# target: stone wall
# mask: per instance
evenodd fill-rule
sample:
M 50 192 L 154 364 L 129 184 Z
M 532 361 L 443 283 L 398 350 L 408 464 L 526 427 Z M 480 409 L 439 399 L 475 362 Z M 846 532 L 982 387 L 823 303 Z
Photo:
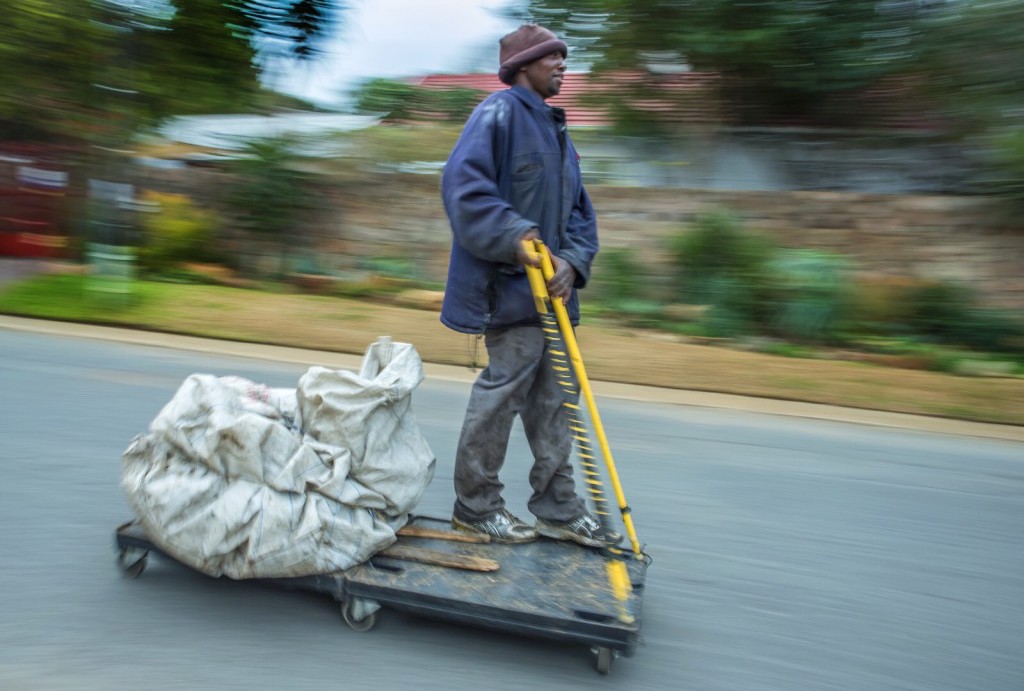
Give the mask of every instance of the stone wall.
M 988 303 L 1024 311 L 1024 225 L 1008 226 L 988 201 L 978 197 L 877 195 L 833 192 L 736 192 L 689 190 L 630 190 L 619 188 L 599 188 L 592 191 L 606 246 L 646 243 L 651 252 L 703 210 L 727 208 L 745 220 L 748 227 L 770 234 L 782 246 L 819 249 L 848 256 L 859 273 L 888 276 L 906 276 L 962 282 L 977 291 Z
M 655 139 L 611 137 L 588 138 L 581 146 L 583 172 L 589 179 L 658 187 L 767 191 L 843 191 L 886 194 L 956 194 L 968 188 L 976 174 L 976 152 L 926 132 L 871 132 L 784 128 L 710 128 L 690 130 L 689 136 L 668 141 Z
M 632 247 L 640 260 L 656 271 L 669 271 L 664 249 L 667 239 L 689 225 L 700 212 L 726 208 L 745 220 L 748 227 L 770 234 L 783 246 L 820 249 L 849 256 L 856 271 L 871 275 L 920 277 L 964 282 L 992 304 L 1024 311 L 1024 226 L 999 223 L 989 202 L 979 197 L 875 195 L 833 192 L 755 192 L 596 186 L 588 188 L 598 214 L 603 247 Z M 440 201 L 436 176 L 396 177 L 349 187 L 338 201 L 338 224 L 323 237 L 323 251 L 338 256 L 378 255 L 414 258 L 423 277 L 443 281 L 451 235 Z
M 726 208 L 745 220 L 748 227 L 771 234 L 782 246 L 820 249 L 848 256 L 860 274 L 930 278 L 960 281 L 974 288 L 988 303 L 1024 312 L 1024 225 L 1002 222 L 989 202 L 981 197 L 892 195 L 837 192 L 735 191 L 591 185 L 588 189 L 597 210 L 603 247 L 631 247 L 652 272 L 669 271 L 664 244 L 703 211 Z M 370 259 L 390 258 L 411 263 L 418 278 L 441 283 L 445 277 L 451 233 L 440 201 L 438 175 L 393 174 L 367 175 L 324 188 L 324 210 L 303 231 L 321 269 L 340 273 L 365 267 Z M 150 184 L 189 193 L 201 202 L 217 204 L 210 194 L 221 175 L 213 171 L 188 171 L 185 180 L 153 179 Z

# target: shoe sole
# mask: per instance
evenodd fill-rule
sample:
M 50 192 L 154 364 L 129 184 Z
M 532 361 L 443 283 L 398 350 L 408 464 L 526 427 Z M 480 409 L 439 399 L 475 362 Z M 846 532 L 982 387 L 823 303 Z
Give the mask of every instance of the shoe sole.
M 457 522 L 454 518 L 451 523 L 453 529 L 464 533 L 476 535 L 484 535 L 488 537 L 492 543 L 503 544 L 526 544 L 534 541 L 539 537 L 539 533 L 535 533 L 534 535 L 521 538 L 502 538 L 496 537 L 491 533 L 477 529 L 465 524 Z
M 543 526 L 538 524 L 536 528 L 537 532 L 542 536 L 557 540 L 572 541 L 584 546 L 599 548 L 614 546 L 602 541 L 577 534 L 572 531 L 551 526 Z

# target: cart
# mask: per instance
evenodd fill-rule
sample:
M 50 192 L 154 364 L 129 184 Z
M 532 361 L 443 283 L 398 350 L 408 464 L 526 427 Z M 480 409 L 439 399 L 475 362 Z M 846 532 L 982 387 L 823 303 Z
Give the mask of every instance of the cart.
M 569 395 L 563 403 L 579 456 L 581 471 L 598 518 L 607 530 L 611 509 L 596 462 L 599 447 L 631 547 L 624 549 L 613 547 L 597 550 L 569 542 L 541 538 L 534 542 L 517 545 L 491 543 L 487 537 L 452 532 L 447 521 L 415 516 L 399 531 L 397 542 L 360 565 L 331 574 L 270 580 L 274 585 L 329 594 L 339 603 L 344 621 L 357 632 L 373 628 L 379 607 L 388 607 L 427 617 L 516 634 L 590 645 L 598 672 L 607 675 L 617 654 L 633 655 L 639 641 L 641 607 L 649 557 L 639 542 L 563 300 L 549 297 L 545 282 L 555 274 L 549 253 L 539 240 L 526 240 L 523 249 L 535 254 L 540 266 L 525 266 L 557 378 Z M 133 578 L 143 573 L 149 551 L 161 553 L 143 529 L 133 521 L 116 530 L 118 558 L 125 575 Z M 593 444 L 575 396 L 583 397 L 598 444 Z
M 434 619 L 521 635 L 581 644 L 593 650 L 597 672 L 608 674 L 617 655 L 633 656 L 639 641 L 642 602 L 648 558 L 609 554 L 569 542 L 541 538 L 529 544 L 509 545 L 478 541 L 471 536 L 453 532 L 448 521 L 425 517 L 413 517 L 394 545 L 361 564 L 341 572 L 303 577 L 260 580 L 271 585 L 328 594 L 339 604 L 343 619 L 355 632 L 372 630 L 378 614 L 376 605 Z M 174 560 L 156 546 L 139 524 L 133 521 L 116 528 L 115 541 L 119 564 L 126 576 L 133 579 L 143 573 L 149 552 Z M 618 601 L 611 591 L 606 573 L 607 559 L 625 559 L 632 590 L 625 604 Z

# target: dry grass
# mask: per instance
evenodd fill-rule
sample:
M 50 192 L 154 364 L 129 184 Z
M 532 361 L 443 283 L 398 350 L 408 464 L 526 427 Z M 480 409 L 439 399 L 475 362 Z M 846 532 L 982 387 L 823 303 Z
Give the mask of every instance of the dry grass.
M 976 378 L 850 362 L 791 358 L 668 341 L 658 335 L 585 324 L 577 332 L 587 370 L 592 379 L 675 388 L 738 394 L 1018 425 L 1024 424 L 1024 378 Z M 485 362 L 484 348 L 473 337 L 448 331 L 438 320 L 437 313 L 363 301 L 303 295 L 278 295 L 244 291 L 210 291 L 190 286 L 181 286 L 175 301 L 132 319 L 139 326 L 180 333 L 359 354 L 381 334 L 415 345 L 425 362 L 471 366 L 476 358 Z

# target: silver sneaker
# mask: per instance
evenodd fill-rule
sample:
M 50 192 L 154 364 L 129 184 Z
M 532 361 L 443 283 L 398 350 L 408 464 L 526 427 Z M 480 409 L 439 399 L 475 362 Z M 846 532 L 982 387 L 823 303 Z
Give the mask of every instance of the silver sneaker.
M 471 533 L 480 533 L 488 535 L 491 541 L 496 543 L 517 544 L 531 542 L 537 539 L 538 535 L 536 530 L 503 508 L 502 510 L 486 519 L 478 521 L 464 521 L 454 516 L 452 517 L 451 524 L 454 529 Z
M 574 541 L 585 546 L 596 547 L 605 547 L 617 545 L 622 539 L 621 535 L 612 531 L 605 532 L 600 523 L 595 517 L 588 513 L 585 513 L 575 519 L 563 523 L 537 519 L 536 528 L 540 535 L 554 539 Z

